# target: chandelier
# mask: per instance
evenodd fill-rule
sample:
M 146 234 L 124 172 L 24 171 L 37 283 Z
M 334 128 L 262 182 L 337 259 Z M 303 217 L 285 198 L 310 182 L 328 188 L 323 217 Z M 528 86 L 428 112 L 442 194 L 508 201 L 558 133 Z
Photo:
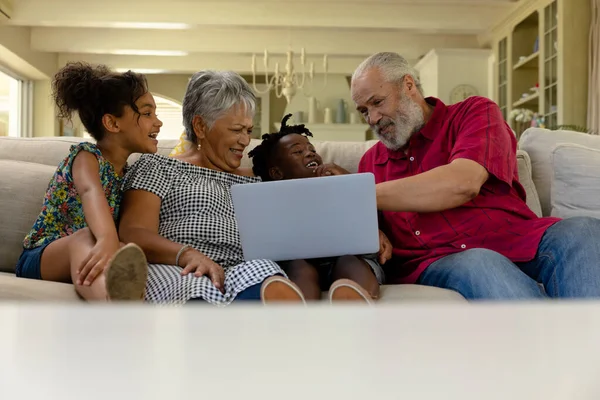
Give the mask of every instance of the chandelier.
M 253 88 L 259 94 L 265 94 L 271 90 L 275 91 L 277 98 L 285 97 L 288 104 L 299 89 L 304 91 L 306 83 L 312 86 L 314 77 L 314 62 L 310 62 L 308 74 L 306 71 L 306 62 L 305 49 L 301 48 L 300 63 L 302 70 L 301 75 L 296 71 L 294 65 L 294 54 L 292 50 L 288 50 L 286 53 L 287 58 L 284 71 L 279 71 L 279 62 L 275 63 L 275 69 L 273 74 L 269 77 L 269 55 L 267 50 L 264 51 L 264 64 L 266 89 L 261 91 L 256 87 L 256 76 L 257 72 L 256 65 L 256 55 L 252 54 L 252 68 Z M 327 82 L 328 59 L 326 55 L 323 56 L 324 80 L 324 86 Z

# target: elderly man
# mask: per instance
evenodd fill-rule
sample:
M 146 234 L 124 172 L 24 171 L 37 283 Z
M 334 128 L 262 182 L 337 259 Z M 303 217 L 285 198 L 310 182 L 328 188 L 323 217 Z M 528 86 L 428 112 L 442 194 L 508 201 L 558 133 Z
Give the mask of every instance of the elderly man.
M 518 179 L 515 136 L 504 121 L 497 105 L 484 97 L 473 97 L 449 107 L 437 98 L 424 98 L 416 72 L 403 57 L 394 53 L 378 53 L 365 60 L 353 74 L 351 86 L 352 96 L 357 108 L 381 140 L 360 159 L 359 172 L 373 172 L 377 183 L 377 199 L 382 229 L 392 242 L 394 258 L 388 265 L 388 277 L 398 283 L 413 283 L 452 289 L 469 299 L 526 299 L 552 297 L 600 297 L 600 220 L 589 218 L 538 218 L 525 204 L 525 192 Z

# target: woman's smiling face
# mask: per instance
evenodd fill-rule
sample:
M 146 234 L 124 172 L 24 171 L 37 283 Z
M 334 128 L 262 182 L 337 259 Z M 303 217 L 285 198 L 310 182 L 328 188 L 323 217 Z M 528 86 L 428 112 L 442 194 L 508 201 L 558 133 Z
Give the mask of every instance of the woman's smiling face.
M 245 105 L 239 104 L 233 106 L 222 116 L 216 120 L 212 127 L 208 130 L 199 116 L 194 117 L 194 126 L 200 147 L 200 151 L 208 162 L 206 167 L 225 172 L 232 173 L 240 167 L 243 156 L 243 152 L 250 142 L 253 126 L 253 116 L 246 109 Z

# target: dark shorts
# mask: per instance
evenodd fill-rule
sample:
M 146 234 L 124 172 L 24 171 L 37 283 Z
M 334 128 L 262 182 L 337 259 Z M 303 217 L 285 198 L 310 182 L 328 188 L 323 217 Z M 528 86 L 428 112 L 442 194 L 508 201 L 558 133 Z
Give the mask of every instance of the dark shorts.
M 49 243 L 32 249 L 24 249 L 17 263 L 15 272 L 17 277 L 20 277 L 32 279 L 42 279 L 41 274 L 41 260 L 42 254 L 45 249 Z
M 332 282 L 332 270 L 339 257 L 327 257 L 329 258 L 310 259 L 306 261 L 317 268 L 319 275 L 319 284 L 322 290 L 328 290 Z M 384 270 L 377 260 L 377 256 L 356 256 L 369 265 L 380 285 L 384 284 L 385 278 Z M 290 261 L 277 262 L 285 272 L 290 265 Z

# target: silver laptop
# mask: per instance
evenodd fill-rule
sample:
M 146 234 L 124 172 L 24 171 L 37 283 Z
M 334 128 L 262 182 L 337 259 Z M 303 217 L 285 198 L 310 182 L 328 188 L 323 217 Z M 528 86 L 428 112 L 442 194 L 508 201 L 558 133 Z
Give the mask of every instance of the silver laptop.
M 374 176 L 370 173 L 357 174 L 234 185 L 231 189 L 232 197 L 245 260 L 268 259 L 275 261 L 329 257 L 348 255 L 369 255 L 377 253 L 379 249 L 378 224 Z

